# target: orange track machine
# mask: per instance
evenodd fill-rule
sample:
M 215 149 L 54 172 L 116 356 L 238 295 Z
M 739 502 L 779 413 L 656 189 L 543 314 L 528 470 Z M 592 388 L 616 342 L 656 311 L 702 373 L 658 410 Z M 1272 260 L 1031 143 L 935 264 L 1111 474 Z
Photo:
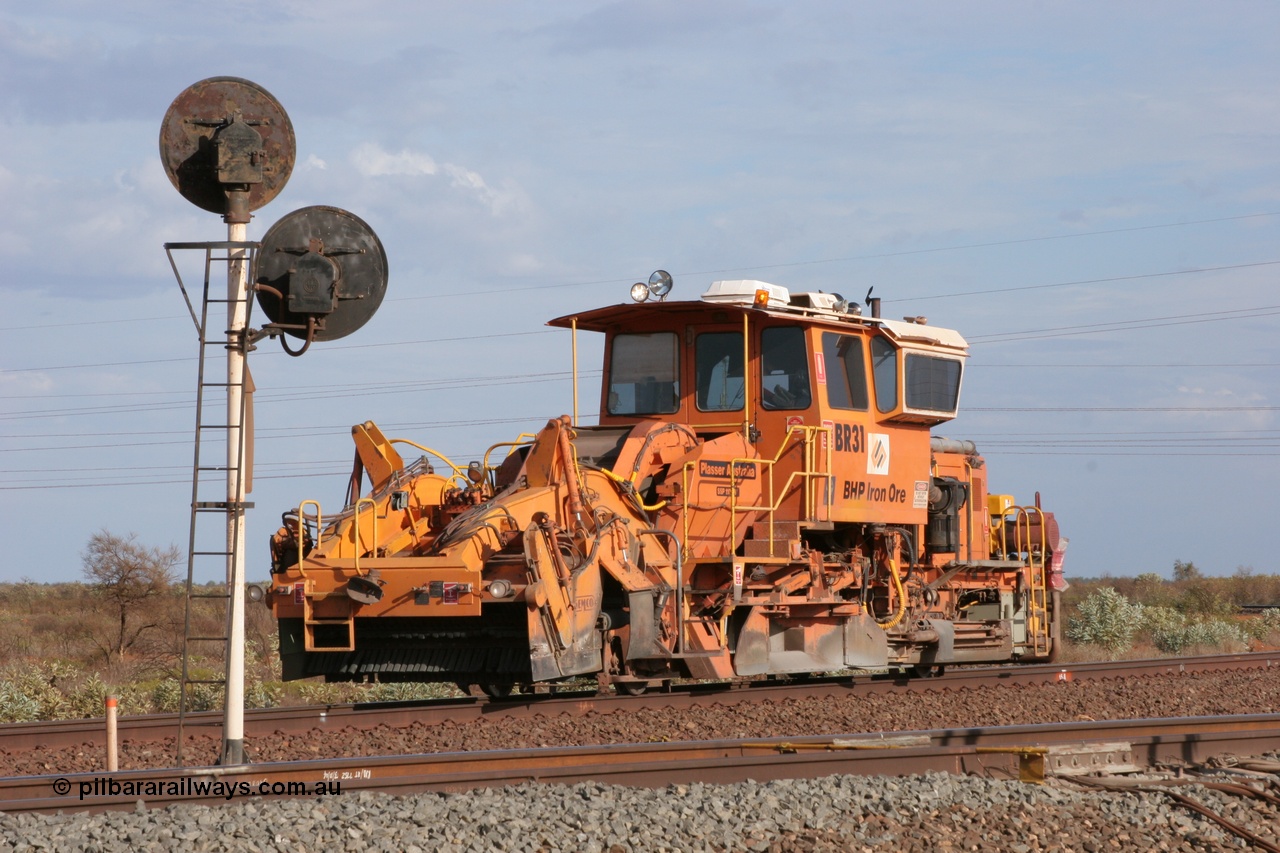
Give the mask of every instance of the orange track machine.
M 716 679 L 890 667 L 935 669 L 948 664 L 1051 659 L 1058 648 L 1064 546 L 1054 514 L 990 490 L 984 461 L 972 443 L 930 434 L 956 414 L 968 345 L 959 333 L 915 319 L 881 319 L 876 299 L 867 317 L 836 294 L 800 292 L 758 281 L 715 281 L 699 301 L 665 301 L 671 278 L 662 272 L 632 289 L 634 302 L 557 318 L 552 326 L 606 335 L 598 426 L 583 426 L 566 415 L 462 468 L 415 442 L 386 438 L 372 421 L 353 427 L 357 460 L 344 509 L 328 516 L 311 500 L 290 511 L 271 543 L 272 579 L 266 598 L 278 618 L 285 679 L 436 681 L 479 686 L 491 694 L 584 675 L 631 692 L 668 679 Z M 410 446 L 424 454 L 408 463 L 400 450 Z

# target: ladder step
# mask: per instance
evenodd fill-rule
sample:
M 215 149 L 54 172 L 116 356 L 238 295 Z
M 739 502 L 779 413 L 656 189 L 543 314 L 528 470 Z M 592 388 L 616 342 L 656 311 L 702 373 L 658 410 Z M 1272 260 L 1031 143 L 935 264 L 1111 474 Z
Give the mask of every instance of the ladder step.
M 229 638 L 224 636 L 211 636 L 207 637 L 201 636 L 192 636 L 187 638 L 187 642 L 221 642 L 225 643 L 229 641 Z
M 225 679 L 187 679 L 183 681 L 183 685 L 200 684 L 208 684 L 225 685 Z

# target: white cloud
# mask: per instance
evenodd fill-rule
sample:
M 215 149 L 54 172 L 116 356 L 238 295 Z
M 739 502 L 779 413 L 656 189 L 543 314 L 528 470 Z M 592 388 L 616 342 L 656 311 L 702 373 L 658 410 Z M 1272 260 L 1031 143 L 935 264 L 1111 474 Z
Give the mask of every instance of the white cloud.
M 488 188 L 480 175 L 463 167 L 447 163 L 444 167 L 445 172 L 451 177 L 451 185 L 475 190 L 481 192 L 488 192 Z
M 328 169 L 326 161 L 311 153 L 304 162 L 304 167 L 309 169 L 324 170 Z
M 51 377 L 44 372 L 30 371 L 0 373 L 0 388 L 7 392 L 44 392 L 52 390 L 55 386 Z
M 397 153 L 387 152 L 374 143 L 363 143 L 352 152 L 351 160 L 359 173 L 367 177 L 394 176 L 410 176 L 435 175 L 438 170 L 435 160 L 428 155 L 404 149 Z
M 490 186 L 481 174 L 467 167 L 453 163 L 438 164 L 431 155 L 406 148 L 394 153 L 386 151 L 375 143 L 363 143 L 353 150 L 350 160 L 361 175 L 367 177 L 431 177 L 442 174 L 449 178 L 449 186 L 477 200 L 495 217 L 524 208 L 525 196 L 520 190 L 509 187 L 498 189 Z
M 499 190 L 490 187 L 478 173 L 456 164 L 446 163 L 442 169 L 451 177 L 451 186 L 473 192 L 480 201 L 485 204 L 493 215 L 498 216 L 523 209 L 525 200 L 523 194 L 517 190 L 510 188 Z

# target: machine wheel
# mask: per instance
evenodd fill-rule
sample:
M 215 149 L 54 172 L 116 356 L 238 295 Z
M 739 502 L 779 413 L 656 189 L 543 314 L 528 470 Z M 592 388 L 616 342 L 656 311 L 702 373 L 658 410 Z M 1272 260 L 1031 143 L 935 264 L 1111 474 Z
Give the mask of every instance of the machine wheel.
M 614 686 L 617 691 L 623 694 L 631 696 L 639 696 L 644 694 L 649 688 L 649 682 L 645 681 L 628 681 L 618 682 L 614 681 Z
M 513 682 L 487 682 L 479 684 L 479 687 L 485 695 L 492 699 L 506 698 L 512 694 L 514 686 Z

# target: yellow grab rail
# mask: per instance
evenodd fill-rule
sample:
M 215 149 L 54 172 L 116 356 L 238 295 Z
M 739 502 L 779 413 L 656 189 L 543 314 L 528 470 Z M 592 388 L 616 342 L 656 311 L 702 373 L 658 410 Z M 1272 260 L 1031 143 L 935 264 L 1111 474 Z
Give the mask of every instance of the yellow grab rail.
M 1038 655 L 1049 653 L 1050 629 L 1048 618 L 1048 597 L 1046 571 L 1047 543 L 1047 527 L 1045 514 L 1040 507 L 1020 507 L 1013 507 L 1015 546 L 1019 553 L 1026 553 L 1027 565 L 1030 572 L 1030 600 L 1028 610 L 1028 632 L 1031 636 L 1033 652 Z M 1039 540 L 1035 541 L 1032 534 L 1032 513 L 1038 517 Z
M 434 456 L 449 466 L 452 471 L 451 479 L 456 478 L 461 480 L 464 486 L 469 482 L 465 469 L 461 468 L 454 463 L 450 459 L 440 452 L 411 440 L 402 438 L 391 438 L 388 442 L 406 444 L 426 453 Z
M 775 513 L 785 498 L 795 489 L 797 482 L 803 482 L 801 514 L 804 520 L 817 521 L 817 501 L 814 489 L 819 486 L 830 489 L 833 444 L 830 439 L 831 427 L 793 424 L 789 428 L 785 439 L 774 458 L 741 457 L 730 460 L 728 502 L 730 513 L 730 531 L 737 531 L 737 514 L 748 512 L 765 512 L 772 531 Z M 757 506 L 738 504 L 738 486 L 737 467 L 739 463 L 760 465 L 765 485 L 762 491 L 767 503 Z M 774 490 L 774 467 L 793 446 L 791 436 L 798 434 L 803 453 L 801 470 L 791 472 L 780 491 Z M 685 549 L 690 548 L 689 512 L 682 513 L 683 540 Z M 689 495 L 689 480 L 694 463 L 686 463 L 682 471 L 682 488 L 685 495 Z M 820 458 L 819 434 L 825 439 L 825 458 Z M 728 553 L 733 553 L 733 544 L 731 540 L 725 543 Z M 830 500 L 824 502 L 828 516 L 830 512 Z

